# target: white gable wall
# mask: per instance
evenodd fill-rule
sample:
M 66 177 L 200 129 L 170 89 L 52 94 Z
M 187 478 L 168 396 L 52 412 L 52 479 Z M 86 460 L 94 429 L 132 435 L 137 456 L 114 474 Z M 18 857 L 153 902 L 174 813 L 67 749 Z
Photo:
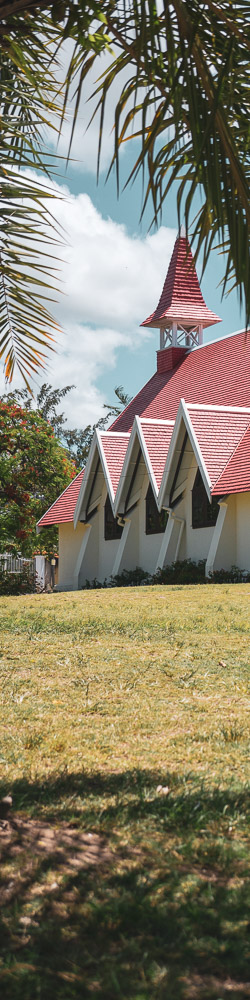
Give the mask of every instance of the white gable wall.
M 79 523 L 75 531 L 72 523 L 59 524 L 59 562 L 58 589 L 63 591 L 75 589 L 74 576 L 76 563 L 85 532 L 85 526 Z
M 119 544 L 120 544 L 120 539 L 108 540 L 107 542 L 104 537 L 104 509 L 107 496 L 107 488 L 104 482 L 102 493 L 102 496 L 99 508 L 99 556 L 98 579 L 103 583 L 106 577 L 107 579 L 112 575 L 114 563 Z
M 153 574 L 158 566 L 159 554 L 164 533 L 150 534 L 146 534 L 146 497 L 149 484 L 149 478 L 145 469 L 145 473 L 142 487 L 141 498 L 138 506 L 139 508 L 139 542 L 138 565 L 146 571 Z
M 250 492 L 231 495 L 225 498 L 221 505 L 221 512 L 215 529 L 213 542 L 208 560 L 208 571 L 220 569 L 229 569 L 235 564 L 239 569 L 250 571 Z
M 240 569 L 250 571 L 250 491 L 235 495 L 236 519 L 236 564 Z M 233 500 L 232 496 L 229 500 Z
M 179 560 L 190 559 L 197 561 L 207 558 L 214 532 L 214 527 L 199 528 L 193 529 L 192 524 L 192 490 L 198 466 L 193 452 L 193 457 L 189 469 L 185 469 L 186 481 L 185 489 L 182 500 L 176 506 L 173 510 L 173 519 L 170 515 L 170 520 L 174 520 L 174 525 L 171 532 L 171 527 L 169 524 L 169 543 L 164 560 L 164 565 L 170 565 L 177 557 Z M 179 479 L 181 480 L 181 470 Z M 178 550 L 176 555 L 177 545 Z
M 86 531 L 88 534 L 87 544 L 82 559 L 81 564 L 78 569 L 78 583 L 76 580 L 76 587 L 80 588 L 85 585 L 86 580 L 92 582 L 94 578 L 99 579 L 98 575 L 99 565 L 99 512 L 97 511 L 86 525 Z
M 189 473 L 187 486 L 185 496 L 186 539 L 186 555 L 180 558 L 189 558 L 195 561 L 199 561 L 201 559 L 206 559 L 209 551 L 213 536 L 214 530 L 214 526 L 194 529 L 192 526 L 192 491 L 197 471 L 198 466 L 193 454 L 193 461 Z

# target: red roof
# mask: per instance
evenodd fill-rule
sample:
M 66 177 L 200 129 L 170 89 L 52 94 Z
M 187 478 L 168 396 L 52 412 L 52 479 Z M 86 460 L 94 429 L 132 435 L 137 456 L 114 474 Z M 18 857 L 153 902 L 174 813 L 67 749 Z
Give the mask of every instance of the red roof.
M 84 473 L 84 469 L 83 469 L 56 500 L 41 518 L 37 525 L 38 530 L 46 526 L 69 522 L 73 521 L 75 507 L 78 497 Z
M 240 412 L 235 408 L 225 410 L 222 408 L 215 409 L 190 407 L 188 410 L 191 422 L 194 429 L 211 484 L 214 486 L 234 452 L 250 424 L 250 406 L 248 412 Z
M 157 308 L 141 325 L 143 326 L 156 327 L 162 326 L 177 321 L 185 327 L 200 325 L 207 327 L 221 321 L 219 317 L 208 309 L 203 298 L 194 264 L 192 252 L 187 237 L 178 236 L 176 240 L 164 285 Z
M 181 363 L 174 369 L 162 373 L 156 372 L 149 381 L 114 422 L 109 430 L 130 431 L 135 415 L 163 419 L 175 419 L 181 398 L 185 399 L 186 403 L 196 403 L 241 406 L 250 406 L 250 336 L 243 331 L 195 349 L 186 355 Z
M 116 494 L 116 492 L 122 468 L 128 445 L 129 435 L 124 433 L 116 434 L 108 432 L 102 432 L 100 435 L 102 446 L 114 494 Z
M 217 482 L 212 491 L 213 495 L 221 495 L 231 493 L 245 492 L 250 490 L 250 426 L 249 426 Z
M 169 448 L 170 441 L 173 433 L 174 421 L 168 422 L 152 421 L 142 418 L 141 422 L 141 428 L 145 442 L 148 454 L 155 478 L 158 490 L 159 490 Z

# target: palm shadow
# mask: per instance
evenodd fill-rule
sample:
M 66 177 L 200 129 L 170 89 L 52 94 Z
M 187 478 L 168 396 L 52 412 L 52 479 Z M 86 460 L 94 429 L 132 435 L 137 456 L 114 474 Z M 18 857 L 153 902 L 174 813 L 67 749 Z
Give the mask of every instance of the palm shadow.
M 177 775 L 138 769 L 117 774 L 66 773 L 40 781 L 19 780 L 13 784 L 13 814 L 1 823 L 2 863 L 1 887 L 2 905 L 0 991 L 5 1000 L 53 1000 L 80 1000 L 93 997 L 114 1000 L 119 997 L 135 1000 L 183 1000 L 231 997 L 236 1000 L 250 996 L 250 985 L 247 981 L 247 894 L 244 854 L 239 857 L 232 834 L 234 825 L 246 811 L 247 802 L 243 793 L 226 789 L 209 791 L 190 776 L 187 783 Z

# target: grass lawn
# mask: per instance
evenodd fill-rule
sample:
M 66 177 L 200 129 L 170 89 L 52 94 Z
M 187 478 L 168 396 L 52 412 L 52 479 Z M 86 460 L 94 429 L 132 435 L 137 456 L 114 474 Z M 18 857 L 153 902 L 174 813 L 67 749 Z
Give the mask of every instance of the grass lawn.
M 1 770 L 0 797 L 12 793 L 14 803 L 9 817 L 0 819 L 1 864 L 0 993 L 2 1000 L 164 1000 L 236 1000 L 250 997 L 248 860 L 249 832 L 247 780 L 249 776 L 248 739 L 248 683 L 250 616 L 250 586 L 242 585 L 136 588 L 0 599 L 1 741 L 0 750 Z

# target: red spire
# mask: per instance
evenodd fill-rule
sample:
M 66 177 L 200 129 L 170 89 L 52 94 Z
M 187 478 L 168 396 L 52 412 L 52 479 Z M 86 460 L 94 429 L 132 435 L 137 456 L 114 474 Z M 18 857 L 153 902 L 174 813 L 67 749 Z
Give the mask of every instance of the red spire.
M 173 322 L 182 325 L 186 329 L 199 326 L 207 327 L 220 321 L 219 317 L 207 308 L 202 295 L 189 242 L 186 236 L 181 235 L 177 237 L 163 288 L 157 308 L 141 325 L 156 328 L 172 325 Z

